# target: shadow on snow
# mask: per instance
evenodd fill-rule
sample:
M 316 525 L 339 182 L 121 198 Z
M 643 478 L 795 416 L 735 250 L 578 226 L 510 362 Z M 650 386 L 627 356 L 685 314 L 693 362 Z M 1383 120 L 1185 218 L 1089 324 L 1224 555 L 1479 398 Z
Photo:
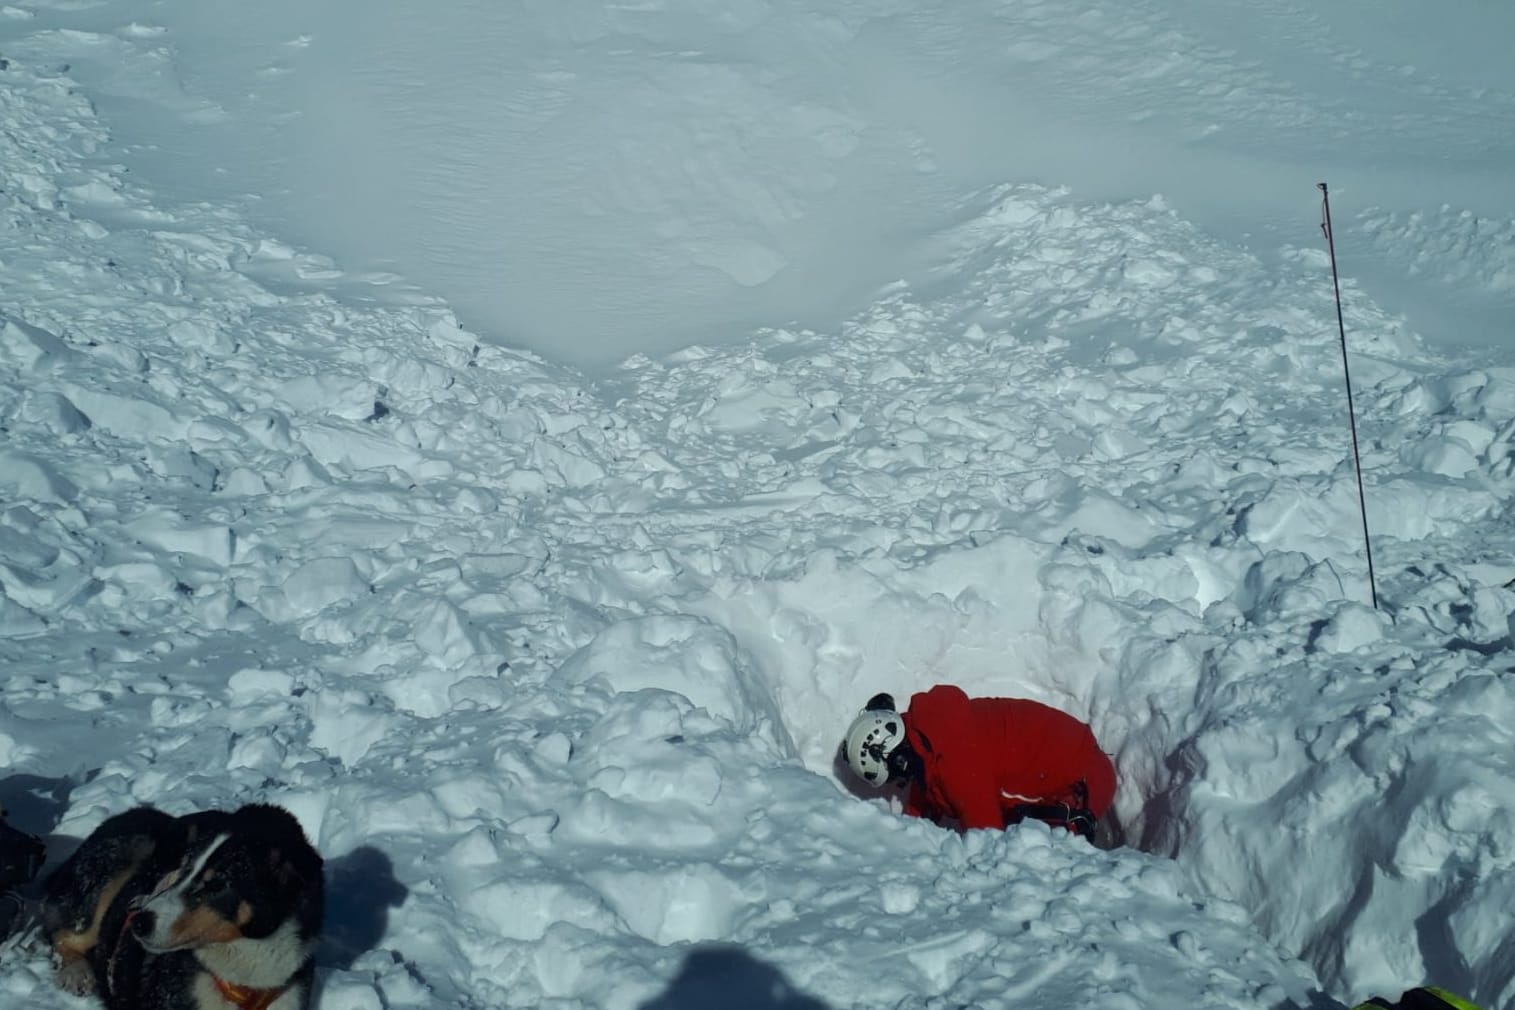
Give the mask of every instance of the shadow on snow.
M 738 946 L 719 944 L 699 946 L 689 953 L 679 973 L 662 994 L 641 1006 L 642 1010 L 829 1010 L 828 1005 L 796 990 L 779 970 L 754 958 Z

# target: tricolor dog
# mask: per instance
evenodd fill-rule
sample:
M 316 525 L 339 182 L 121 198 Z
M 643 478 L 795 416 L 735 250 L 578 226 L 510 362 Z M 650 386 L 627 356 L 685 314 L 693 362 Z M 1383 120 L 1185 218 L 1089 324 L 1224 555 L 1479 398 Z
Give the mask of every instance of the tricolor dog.
M 255 803 L 232 812 L 210 811 L 174 817 L 150 807 L 136 808 L 106 820 L 44 883 L 43 928 L 57 959 L 59 985 L 73 993 L 97 995 L 108 1010 L 305 1010 L 310 1005 L 314 950 L 323 914 L 323 862 L 290 812 L 276 806 Z

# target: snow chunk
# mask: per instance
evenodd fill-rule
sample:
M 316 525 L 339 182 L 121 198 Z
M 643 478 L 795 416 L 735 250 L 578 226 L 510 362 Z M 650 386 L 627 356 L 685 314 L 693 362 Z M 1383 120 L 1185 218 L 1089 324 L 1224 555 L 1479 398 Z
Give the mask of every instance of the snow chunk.
M 327 413 L 351 420 L 364 420 L 372 415 L 379 392 L 377 384 L 354 376 L 330 373 L 295 378 L 278 387 L 277 394 L 288 404 L 300 412 Z
M 371 982 L 347 973 L 337 973 L 321 985 L 321 1001 L 330 1005 L 343 1007 L 347 1010 L 384 1010 L 387 1004 Z
M 1436 436 L 1407 447 L 1400 453 L 1407 464 L 1425 472 L 1456 478 L 1465 476 L 1478 467 L 1478 458 L 1464 441 L 1453 437 Z
M 0 498 L 12 500 L 30 500 L 58 504 L 66 504 L 75 500 L 79 493 L 76 486 L 46 463 L 28 455 L 9 451 L 0 451 Z
M 55 435 L 69 435 L 81 433 L 91 427 L 91 421 L 66 397 L 57 393 L 27 391 L 23 396 L 18 416 L 23 420 L 37 425 Z
M 68 394 L 72 402 L 98 426 L 121 437 L 146 441 L 183 439 L 187 434 L 189 422 L 168 408 L 137 395 L 116 393 L 64 383 L 63 388 Z
M 489 925 L 500 936 L 519 941 L 540 941 L 551 927 L 559 923 L 568 923 L 595 933 L 612 933 L 615 915 L 591 889 L 580 884 L 543 880 L 524 880 L 513 876 L 470 888 L 460 888 L 459 906 Z
M 385 737 L 397 723 L 397 717 L 383 705 L 379 699 L 358 689 L 325 690 L 308 695 L 311 724 L 310 744 L 351 767 L 362 759 L 376 743 Z
M 64 364 L 74 357 L 74 352 L 59 338 L 46 330 L 18 321 L 0 317 L 0 364 L 18 368 L 24 371 L 37 371 L 44 367 Z
M 1348 653 L 1380 640 L 1388 624 L 1387 620 L 1370 607 L 1354 604 L 1345 604 L 1326 623 L 1314 639 L 1314 645 L 1331 653 Z
M 315 614 L 337 603 L 367 594 L 370 588 L 350 557 L 327 557 L 306 562 L 284 580 L 281 588 L 285 599 L 294 613 L 301 615 Z
M 1296 552 L 1276 552 L 1269 554 L 1249 568 L 1233 599 L 1239 610 L 1254 622 L 1263 622 L 1272 617 L 1288 618 L 1302 614 L 1317 613 L 1342 599 L 1344 590 L 1340 577 L 1329 562 L 1313 563 L 1307 555 Z
M 610 871 L 599 871 L 585 875 L 605 896 L 608 902 L 635 933 L 660 945 L 721 939 L 727 935 L 737 907 L 743 902 L 740 890 L 716 868 L 705 865 L 684 866 L 667 873 Z
M 736 642 L 728 631 L 702 619 L 684 616 L 645 617 L 613 624 L 566 660 L 555 676 L 563 683 L 579 684 L 599 678 L 616 692 L 633 692 L 651 688 L 680 695 L 715 716 L 748 733 L 773 720 L 776 707 L 764 684 L 749 671 L 738 658 Z
M 230 699 L 244 701 L 264 695 L 287 697 L 291 695 L 295 686 L 294 677 L 283 671 L 249 668 L 233 673 L 227 682 Z
M 190 554 L 207 559 L 223 567 L 231 563 L 235 549 L 235 539 L 231 530 L 222 525 L 187 520 L 161 509 L 155 509 L 125 524 L 125 528 L 133 537 L 146 546 L 169 554 L 178 553 Z

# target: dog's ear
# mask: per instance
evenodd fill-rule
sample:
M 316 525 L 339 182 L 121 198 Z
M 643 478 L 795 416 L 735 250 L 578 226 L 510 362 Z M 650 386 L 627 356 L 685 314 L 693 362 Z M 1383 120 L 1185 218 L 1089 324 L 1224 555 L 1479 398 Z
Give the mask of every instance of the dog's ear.
M 865 706 L 864 711 L 897 711 L 894 700 L 891 694 L 882 692 L 873 696 Z
M 280 888 L 297 889 L 318 882 L 310 879 L 310 867 L 302 867 L 297 850 L 291 851 L 287 846 L 273 846 L 268 851 L 266 864 L 271 868 L 275 880 Z M 318 879 L 320 870 L 314 869 Z
M 292 863 L 285 855 L 281 847 L 275 846 L 268 849 L 266 857 L 267 864 L 272 870 L 275 878 L 281 886 L 288 886 L 299 881 L 299 875 Z
M 183 834 L 183 841 L 186 846 L 193 846 L 212 835 L 215 829 L 222 826 L 225 815 L 219 811 L 200 811 L 185 815 L 179 819 Z

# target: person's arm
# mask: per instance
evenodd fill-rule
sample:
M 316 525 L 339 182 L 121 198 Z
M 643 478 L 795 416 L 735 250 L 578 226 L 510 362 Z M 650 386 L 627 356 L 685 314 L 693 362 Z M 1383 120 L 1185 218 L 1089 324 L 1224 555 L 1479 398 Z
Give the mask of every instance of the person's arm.
M 993 769 L 980 759 L 978 755 L 970 753 L 951 761 L 945 761 L 937 766 L 936 792 L 944 799 L 950 814 L 962 829 L 1003 829 L 1006 825 L 1005 801 Z
M 1110 759 L 1100 748 L 1091 731 L 1079 762 L 1066 768 L 1065 773 L 1076 777 L 1065 786 L 1048 792 L 1041 798 L 1042 802 L 1069 805 L 1076 809 L 1086 809 L 1096 818 L 1104 814 L 1112 804 L 1116 790 L 1116 772 Z
M 935 735 L 951 742 L 951 746 L 940 748 L 938 760 L 928 769 L 932 795 L 938 796 L 946 808 L 938 814 L 955 819 L 962 830 L 1006 827 L 1006 815 L 996 772 L 997 757 L 985 743 L 974 719 L 973 702 L 958 685 L 942 684 L 914 696 L 911 700 L 909 714 L 914 717 L 917 733 L 927 740 Z
M 963 829 L 1004 829 L 1006 825 L 1006 814 L 997 790 L 981 790 L 976 789 L 957 801 L 957 819 Z
M 998 793 L 988 782 L 952 775 L 949 770 L 943 778 L 943 769 L 938 768 L 928 774 L 932 775 L 933 787 L 929 791 L 924 781 L 913 781 L 907 791 L 902 804 L 905 814 L 926 818 L 938 823 L 955 821 L 961 829 L 1005 828 L 1005 814 L 999 801 Z M 933 797 L 938 797 L 943 802 L 939 803 Z
M 1017 782 L 1015 791 L 1022 792 L 1028 803 L 1069 806 L 1074 809 L 1087 809 L 1096 819 L 1109 809 L 1116 791 L 1116 772 L 1110 759 L 1100 747 L 1091 727 L 1072 715 L 1039 703 L 1019 703 L 1010 731 L 1034 742 L 1039 783 Z

